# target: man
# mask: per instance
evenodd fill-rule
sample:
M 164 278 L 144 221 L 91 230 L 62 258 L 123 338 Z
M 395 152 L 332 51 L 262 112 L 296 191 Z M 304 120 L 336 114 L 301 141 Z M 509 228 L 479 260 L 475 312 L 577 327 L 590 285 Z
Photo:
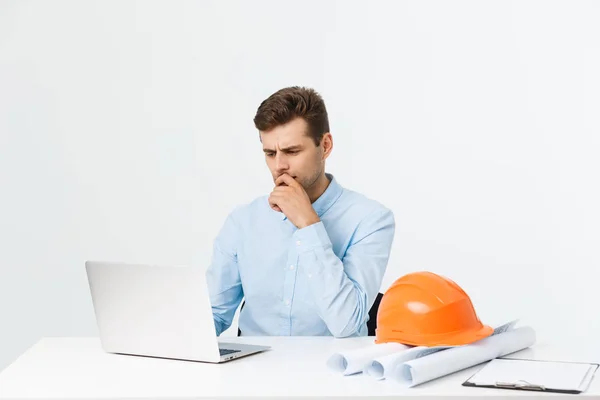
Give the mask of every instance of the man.
M 379 291 L 388 261 L 395 231 L 394 215 L 390 210 L 356 192 L 343 188 L 331 174 L 325 172 L 325 162 L 333 148 L 326 107 L 320 95 L 310 88 L 290 87 L 279 90 L 261 103 L 254 119 L 262 143 L 267 165 L 274 181 L 274 188 L 270 194 L 238 207 L 229 214 L 214 243 L 213 259 L 207 273 L 215 326 L 218 335 L 230 327 L 236 310 L 243 298 L 246 302 L 240 313 L 239 325 L 242 335 L 332 335 L 336 337 L 363 336 L 367 334 L 368 312 Z

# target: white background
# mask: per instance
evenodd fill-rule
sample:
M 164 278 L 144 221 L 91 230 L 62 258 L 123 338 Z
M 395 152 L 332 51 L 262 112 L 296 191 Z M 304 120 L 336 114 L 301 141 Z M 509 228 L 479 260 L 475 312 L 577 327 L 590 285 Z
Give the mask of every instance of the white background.
M 321 91 L 329 110 L 335 148 L 327 168 L 343 185 L 380 201 L 394 210 L 398 229 L 382 292 L 399 276 L 419 269 L 449 275 L 470 294 L 483 321 L 491 323 L 519 317 L 536 329 L 539 340 L 567 343 L 600 335 L 597 303 L 600 231 L 600 2 L 585 1 L 416 1 L 362 2 L 320 1 L 161 1 L 2 1 L 0 7 L 0 369 L 45 335 L 97 335 L 84 266 L 85 259 L 207 266 L 213 239 L 231 208 L 270 191 L 272 185 L 252 118 L 262 99 L 286 85 L 307 85 Z

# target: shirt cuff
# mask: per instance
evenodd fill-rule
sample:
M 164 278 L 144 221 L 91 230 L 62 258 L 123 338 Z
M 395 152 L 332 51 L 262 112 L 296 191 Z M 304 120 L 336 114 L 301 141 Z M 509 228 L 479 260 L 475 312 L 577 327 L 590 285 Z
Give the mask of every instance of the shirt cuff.
M 293 236 L 295 241 L 298 253 L 302 253 L 320 247 L 322 248 L 327 246 L 331 246 L 331 241 L 321 220 L 319 222 L 303 228 L 296 231 Z

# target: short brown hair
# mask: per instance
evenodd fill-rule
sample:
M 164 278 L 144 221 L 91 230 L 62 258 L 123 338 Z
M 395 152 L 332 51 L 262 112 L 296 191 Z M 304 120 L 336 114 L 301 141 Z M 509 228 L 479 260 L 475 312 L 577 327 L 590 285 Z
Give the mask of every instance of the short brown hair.
M 314 142 L 318 147 L 324 134 L 329 132 L 329 126 L 328 115 L 325 104 L 320 94 L 313 89 L 304 87 L 294 86 L 281 89 L 274 93 L 261 103 L 254 118 L 254 123 L 257 129 L 261 131 L 268 131 L 276 127 L 287 123 L 298 117 L 303 118 L 306 122 L 309 128 L 308 135 L 313 138 Z

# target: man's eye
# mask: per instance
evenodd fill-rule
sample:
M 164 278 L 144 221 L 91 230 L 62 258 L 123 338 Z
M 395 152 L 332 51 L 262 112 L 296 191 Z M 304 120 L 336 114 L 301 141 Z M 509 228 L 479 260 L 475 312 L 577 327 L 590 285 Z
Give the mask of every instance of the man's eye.
M 273 157 L 274 155 L 274 153 L 266 153 L 266 156 L 269 157 Z

